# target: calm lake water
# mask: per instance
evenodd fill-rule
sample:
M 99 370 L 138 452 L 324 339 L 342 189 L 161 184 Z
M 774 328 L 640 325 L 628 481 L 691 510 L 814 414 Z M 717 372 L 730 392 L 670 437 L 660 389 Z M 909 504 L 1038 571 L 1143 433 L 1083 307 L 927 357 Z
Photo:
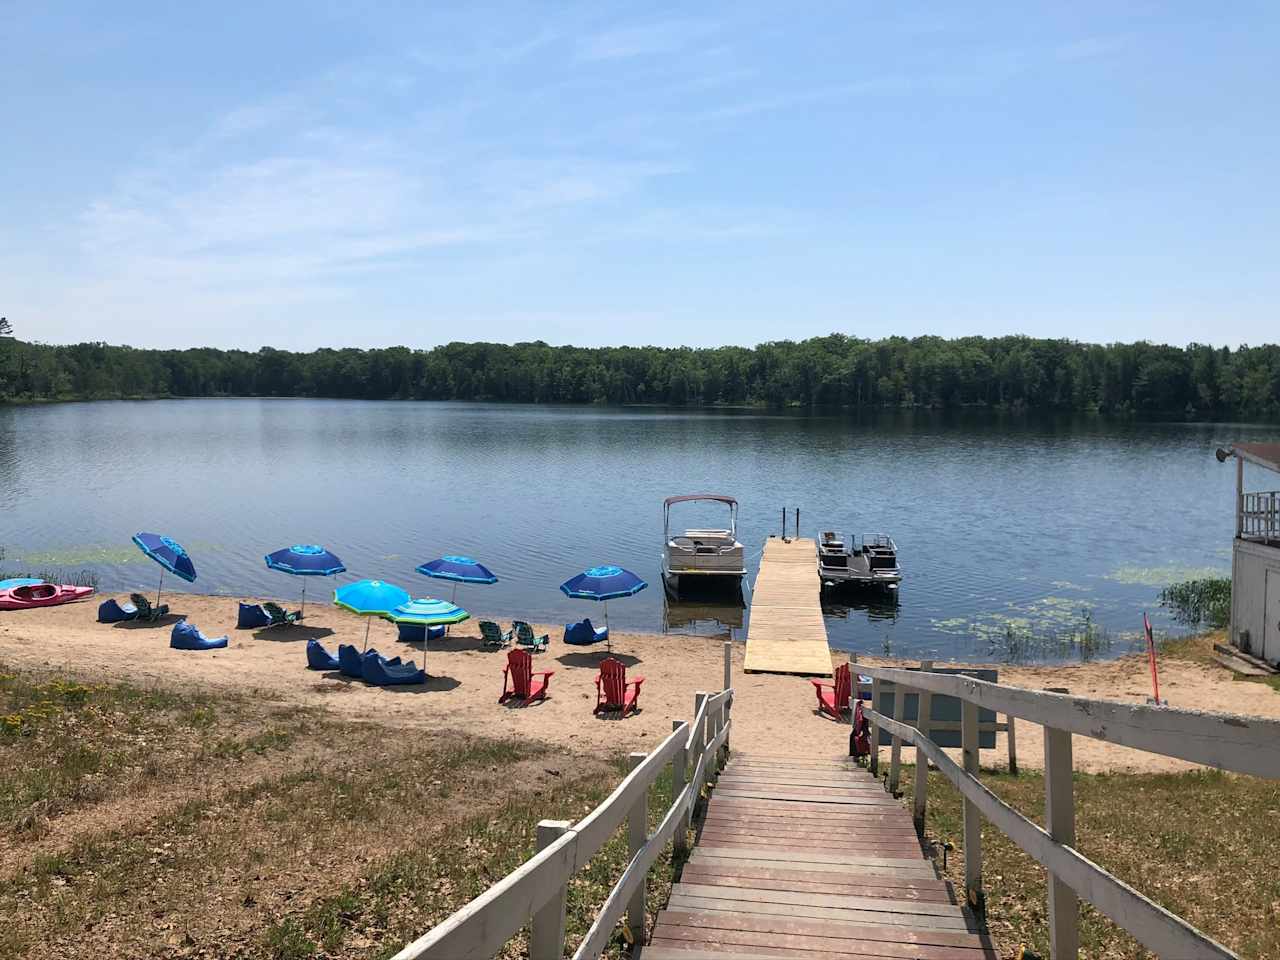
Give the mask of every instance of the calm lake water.
M 1229 571 L 1234 467 L 1215 462 L 1213 448 L 1234 440 L 1274 438 L 1274 428 L 1241 425 L 1128 424 L 899 412 L 870 416 L 301 400 L 211 400 L 0 407 L 0 544 L 8 554 L 1 567 L 94 568 L 105 590 L 155 585 L 158 568 L 128 542 L 139 529 L 166 533 L 188 546 L 200 574 L 194 588 L 204 593 L 294 595 L 300 582 L 264 568 L 264 553 L 296 542 L 322 542 L 343 557 L 350 571 L 338 582 L 368 576 L 395 581 L 418 595 L 449 595 L 449 585 L 415 575 L 414 565 L 446 553 L 467 553 L 487 563 L 502 579 L 498 586 L 460 588 L 461 605 L 551 622 L 601 613 L 597 605 L 562 597 L 557 584 L 590 565 L 617 562 L 650 580 L 650 590 L 610 605 L 611 622 L 625 627 L 744 637 L 744 611 L 731 605 L 669 603 L 661 590 L 662 499 L 671 494 L 711 491 L 737 496 L 752 582 L 764 539 L 779 530 L 782 507 L 799 508 L 802 535 L 824 529 L 892 534 L 906 575 L 897 604 L 850 596 L 826 606 L 828 633 L 838 648 L 916 657 L 1059 659 L 1080 656 L 1074 637 L 1101 656 L 1127 651 L 1145 608 L 1162 629 L 1177 630 L 1157 608 L 1158 588 L 1176 579 Z M 686 508 L 681 525 L 716 524 L 720 512 Z M 335 583 L 311 580 L 313 597 Z

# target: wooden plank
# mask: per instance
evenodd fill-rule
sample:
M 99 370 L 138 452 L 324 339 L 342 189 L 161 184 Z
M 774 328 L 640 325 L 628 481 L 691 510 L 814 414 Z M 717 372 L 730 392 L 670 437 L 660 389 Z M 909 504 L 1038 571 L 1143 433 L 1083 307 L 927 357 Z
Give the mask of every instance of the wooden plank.
M 969 931 L 969 923 L 962 914 L 950 917 L 850 908 L 843 909 L 820 906 L 804 902 L 797 904 L 784 904 L 750 901 L 738 902 L 721 898 L 706 898 L 673 891 L 668 906 L 673 911 L 733 913 L 745 911 L 757 916 L 779 916 L 823 920 L 840 923 L 940 930 Z
M 986 937 L 964 931 L 912 929 L 889 925 L 856 925 L 823 920 L 752 915 L 743 913 L 663 911 L 653 936 L 689 942 L 712 942 L 745 946 L 785 946 L 830 951 L 839 955 L 911 958 L 915 960 L 948 960 L 961 958 L 995 956 Z
M 741 850 L 704 848 L 695 850 L 688 862 L 714 869 L 765 869 L 785 871 L 798 875 L 813 873 L 833 873 L 846 875 L 851 881 L 860 882 L 873 879 L 877 882 L 886 877 L 901 879 L 908 882 L 938 880 L 938 873 L 931 860 L 913 858 L 888 860 L 884 858 L 875 858 L 877 862 L 867 862 L 867 857 L 846 857 L 837 859 L 817 860 L 810 856 L 779 857 L 776 852 L 762 856 L 742 855 Z
M 738 845 L 710 845 L 703 847 L 700 843 L 697 848 L 698 853 L 758 861 L 772 861 L 791 864 L 805 864 L 807 870 L 809 864 L 833 864 L 851 868 L 857 866 L 867 866 L 893 868 L 919 868 L 928 870 L 930 877 L 935 875 L 927 862 L 917 857 L 884 857 L 854 853 L 835 854 L 816 850 L 799 852 L 777 851 L 759 847 Z
M 964 919 L 964 912 L 960 906 L 944 903 L 837 895 L 826 893 L 794 892 L 752 887 L 731 887 L 691 883 L 683 880 L 673 886 L 673 894 L 679 892 L 687 896 L 709 899 L 723 899 L 741 903 L 753 902 L 801 906 L 808 905 L 838 909 L 870 910 L 885 913 L 907 914 L 914 916 L 932 916 Z
M 831 659 L 820 603 L 820 584 L 817 573 L 815 540 L 805 538 L 786 542 L 771 537 L 765 545 L 758 576 L 752 592 L 744 670 L 748 672 L 772 672 L 827 677 L 832 675 Z
M 686 864 L 681 873 L 680 881 L 716 886 L 779 890 L 795 892 L 828 893 L 859 897 L 915 900 L 938 903 L 954 903 L 946 881 L 889 877 L 866 883 L 862 875 L 853 873 L 843 874 L 748 866 L 736 867 L 725 866 L 713 867 L 691 862 Z

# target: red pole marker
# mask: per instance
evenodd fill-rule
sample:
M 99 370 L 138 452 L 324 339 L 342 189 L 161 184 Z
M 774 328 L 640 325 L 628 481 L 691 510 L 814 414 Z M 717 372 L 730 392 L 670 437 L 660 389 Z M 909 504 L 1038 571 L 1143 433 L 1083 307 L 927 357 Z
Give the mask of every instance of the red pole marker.
M 1159 693 L 1158 676 L 1156 656 L 1152 627 L 1145 611 L 1144 612 L 1144 627 L 1149 659 L 1154 695 L 1155 705 L 1161 705 Z

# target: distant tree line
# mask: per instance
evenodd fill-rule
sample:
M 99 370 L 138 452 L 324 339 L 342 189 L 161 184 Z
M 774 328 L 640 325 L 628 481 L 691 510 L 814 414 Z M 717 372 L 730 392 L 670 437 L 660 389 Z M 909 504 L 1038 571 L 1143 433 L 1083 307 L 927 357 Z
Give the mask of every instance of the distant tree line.
M 240 396 L 513 401 L 539 403 L 763 404 L 784 405 L 972 407 L 1130 415 L 1280 418 L 1280 346 L 1217 348 L 1195 344 L 1182 348 L 1144 342 L 1102 345 L 1019 337 L 945 339 L 933 336 L 868 340 L 837 334 L 797 342 L 777 340 L 751 348 L 557 347 L 538 342 L 512 344 L 452 343 L 431 349 L 322 349 L 303 354 L 263 348 L 255 352 L 216 349 L 154 350 L 94 343 L 46 345 L 0 336 L 0 401 L 159 397 Z

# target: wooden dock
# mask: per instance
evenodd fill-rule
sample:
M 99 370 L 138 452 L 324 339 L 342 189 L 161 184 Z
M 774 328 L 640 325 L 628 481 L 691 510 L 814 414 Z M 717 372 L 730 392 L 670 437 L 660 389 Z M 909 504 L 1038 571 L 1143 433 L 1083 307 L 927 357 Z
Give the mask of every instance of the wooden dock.
M 766 542 L 758 576 L 752 594 L 744 668 L 747 672 L 767 672 L 831 677 L 832 665 L 821 608 L 816 543 L 810 537 L 786 541 L 772 536 Z
M 659 914 L 643 960 L 720 960 L 729 955 L 745 960 L 772 958 L 920 958 L 924 960 L 996 960 L 998 955 L 988 936 L 924 855 L 905 806 L 888 795 L 871 774 L 849 760 L 735 754 L 714 787 L 697 842 L 671 894 L 667 908 Z

